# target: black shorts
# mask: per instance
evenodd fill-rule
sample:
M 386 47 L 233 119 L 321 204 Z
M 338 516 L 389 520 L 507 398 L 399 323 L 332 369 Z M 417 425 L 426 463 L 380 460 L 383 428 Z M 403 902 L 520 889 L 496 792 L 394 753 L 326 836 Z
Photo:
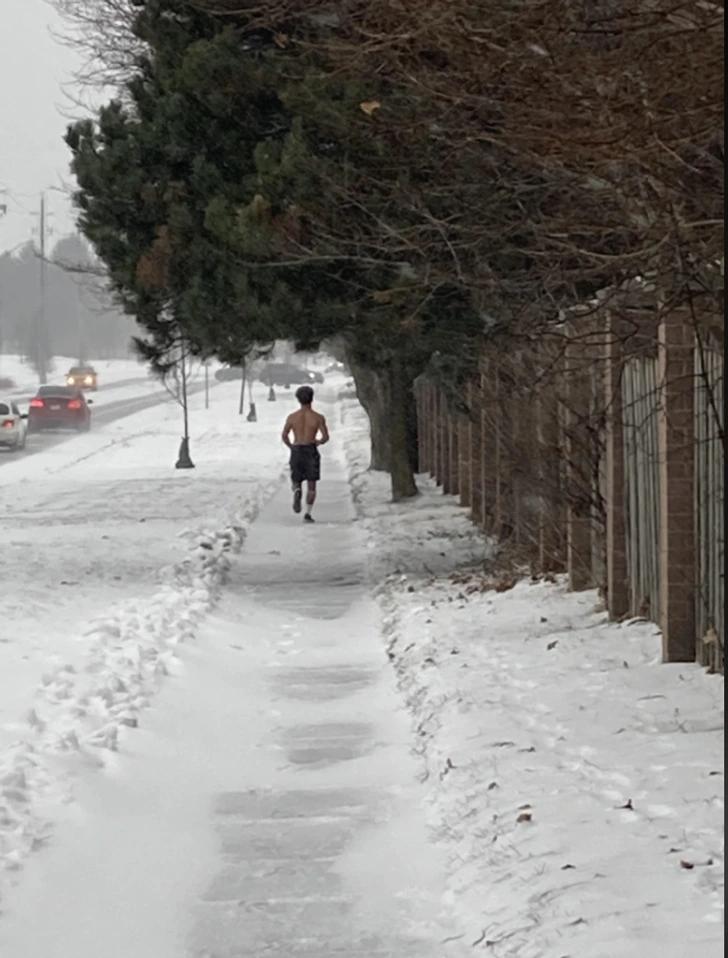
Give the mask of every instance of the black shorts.
M 293 484 L 299 484 L 305 481 L 320 481 L 320 454 L 317 445 L 292 445 L 290 459 L 291 477 Z

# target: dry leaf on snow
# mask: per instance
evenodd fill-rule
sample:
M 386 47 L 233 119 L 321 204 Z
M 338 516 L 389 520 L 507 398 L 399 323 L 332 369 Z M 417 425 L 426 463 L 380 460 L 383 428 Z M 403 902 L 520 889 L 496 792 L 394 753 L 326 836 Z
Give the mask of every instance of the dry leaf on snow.
M 360 109 L 368 116 L 372 116 L 377 110 L 381 108 L 381 102 L 376 100 L 371 100 L 367 101 L 360 102 Z

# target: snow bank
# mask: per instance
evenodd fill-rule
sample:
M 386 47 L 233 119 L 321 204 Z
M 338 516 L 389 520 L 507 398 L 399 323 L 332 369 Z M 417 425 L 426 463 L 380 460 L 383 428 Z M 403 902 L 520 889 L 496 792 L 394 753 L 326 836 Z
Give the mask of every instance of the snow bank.
M 653 623 L 610 623 L 598 606 L 596 592 L 568 593 L 562 581 L 522 581 L 502 591 L 479 570 L 453 572 L 454 567 L 489 554 L 453 498 L 437 493 L 427 480 L 418 501 L 394 506 L 385 502 L 389 491 L 385 479 L 365 475 L 368 441 L 365 418 L 352 402 L 342 407 L 353 490 L 369 539 L 372 580 L 380 595 L 388 652 L 411 714 L 426 785 L 432 829 L 449 850 L 451 894 L 467 944 L 496 958 L 677 958 L 722 956 L 723 819 L 722 680 L 693 665 L 660 665 L 660 635 Z
M 0 864 L 6 869 L 18 868 L 25 856 L 47 838 L 48 825 L 39 811 L 45 801 L 61 798 L 69 789 L 68 772 L 77 767 L 103 763 L 102 750 L 116 751 L 122 729 L 137 726 L 139 715 L 170 668 L 177 645 L 193 637 L 197 624 L 215 602 L 229 567 L 229 553 L 241 550 L 246 528 L 258 510 L 262 496 L 228 527 L 214 532 L 195 535 L 183 560 L 169 571 L 166 582 L 149 600 L 124 603 L 111 615 L 91 621 L 84 636 L 89 646 L 86 662 L 79 671 L 65 664 L 44 676 L 37 703 L 28 716 L 29 734 L 4 756 L 0 768 Z

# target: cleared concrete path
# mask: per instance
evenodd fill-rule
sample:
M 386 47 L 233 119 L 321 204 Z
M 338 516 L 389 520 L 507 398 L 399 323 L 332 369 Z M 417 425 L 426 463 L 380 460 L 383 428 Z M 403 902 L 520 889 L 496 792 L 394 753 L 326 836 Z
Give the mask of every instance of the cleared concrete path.
M 284 487 L 254 525 L 230 591 L 249 597 L 247 629 L 267 637 L 268 657 L 259 661 L 258 686 L 262 707 L 275 714 L 257 747 L 267 752 L 268 772 L 253 789 L 247 784 L 215 796 L 211 823 L 219 842 L 220 866 L 205 895 L 192 936 L 193 958 L 242 958 L 246 956 L 370 956 L 374 958 L 428 958 L 450 953 L 443 941 L 450 935 L 441 918 L 440 862 L 426 834 L 415 765 L 410 755 L 411 731 L 402 711 L 379 635 L 379 612 L 366 594 L 364 579 L 365 546 L 357 531 L 347 483 L 340 465 L 327 461 L 316 526 L 305 526 L 290 512 L 290 493 Z

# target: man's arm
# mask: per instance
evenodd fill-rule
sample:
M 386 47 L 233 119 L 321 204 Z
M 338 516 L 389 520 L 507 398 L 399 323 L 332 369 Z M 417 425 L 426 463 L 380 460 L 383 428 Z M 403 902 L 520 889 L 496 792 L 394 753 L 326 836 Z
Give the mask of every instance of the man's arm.
M 321 416 L 319 426 L 319 431 L 321 435 L 321 438 L 316 440 L 316 445 L 323 445 L 329 441 L 330 437 L 325 417 Z
M 283 442 L 290 450 L 291 446 L 290 436 L 291 428 L 291 419 L 290 414 L 285 422 L 281 436 Z

